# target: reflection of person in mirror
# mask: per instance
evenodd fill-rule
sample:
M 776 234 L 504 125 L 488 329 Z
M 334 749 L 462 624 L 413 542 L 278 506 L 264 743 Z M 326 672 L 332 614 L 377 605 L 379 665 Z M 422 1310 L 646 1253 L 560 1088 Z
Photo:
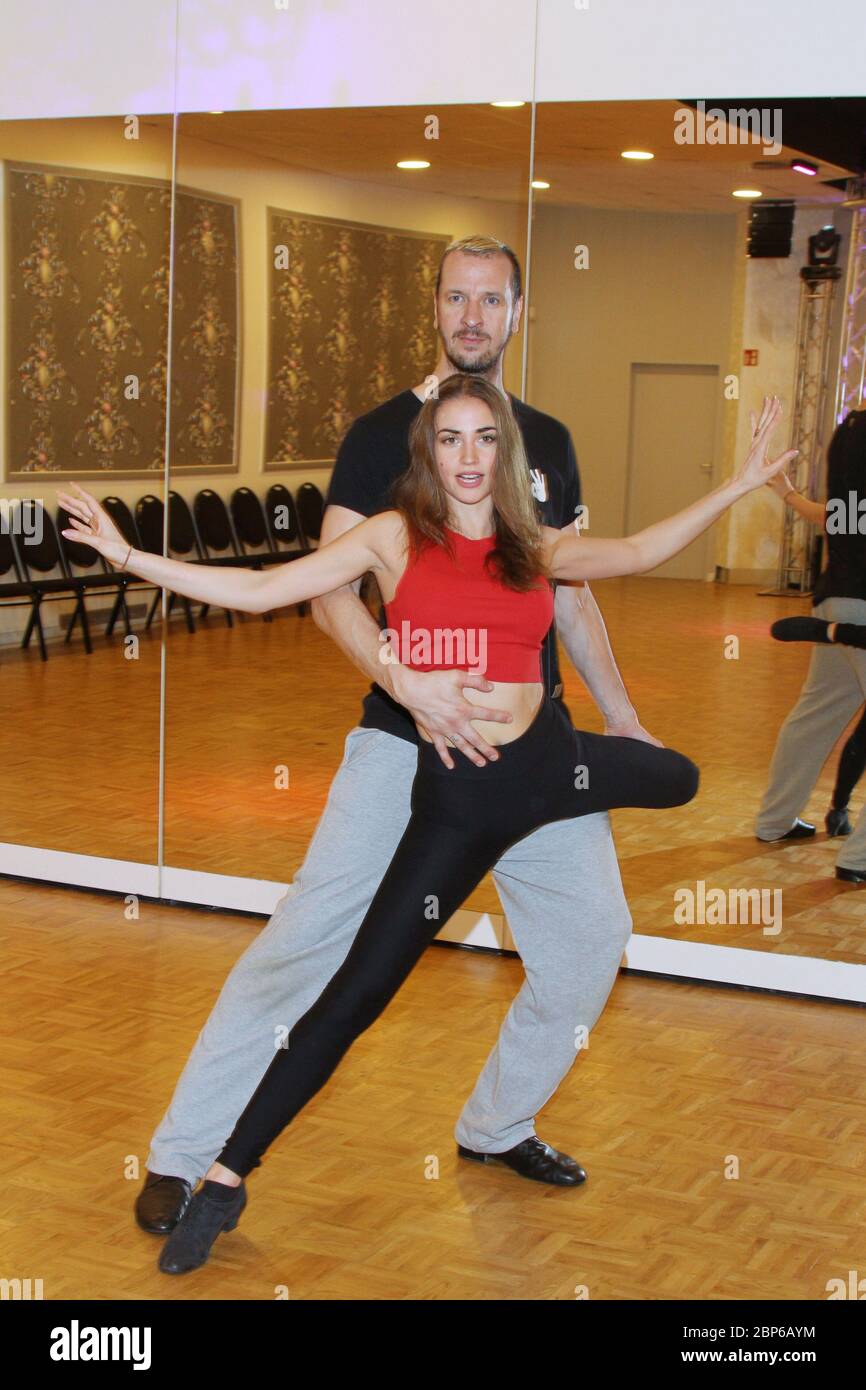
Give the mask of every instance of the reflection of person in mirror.
M 816 826 L 800 818 L 832 748 L 854 714 L 866 701 L 866 496 L 866 399 L 836 427 L 827 452 L 827 503 L 820 503 L 800 495 L 783 471 L 768 483 L 786 505 L 824 530 L 827 563 L 818 578 L 812 598 L 812 615 L 780 619 L 770 629 L 776 640 L 815 642 L 807 677 L 797 702 L 780 729 L 770 768 L 769 780 L 756 821 L 756 835 L 767 842 L 811 838 Z M 836 862 L 836 878 L 866 884 L 866 810 L 860 816 L 853 830 L 847 813 L 850 796 L 866 765 L 866 708 L 841 754 L 831 805 L 824 819 L 828 834 L 846 839 Z M 849 519 L 845 525 L 836 524 L 843 513 Z
M 498 730 L 497 757 L 478 766 L 453 739 L 447 766 L 426 729 L 421 734 L 408 823 L 344 962 L 280 1046 L 223 1148 L 162 1250 L 160 1269 L 179 1274 L 202 1264 L 220 1231 L 233 1229 L 247 1201 L 245 1179 L 275 1139 L 326 1082 L 356 1038 L 378 1018 L 445 921 L 455 912 L 507 848 L 544 825 L 592 815 L 618 807 L 675 807 L 691 801 L 698 788 L 698 769 L 685 755 L 644 740 L 578 731 L 543 687 L 540 652 L 553 615 L 553 583 L 649 572 L 689 545 L 732 505 L 786 465 L 791 451 L 770 462 L 766 446 L 782 412 L 777 398 L 767 398 L 746 459 L 736 475 L 682 511 L 624 539 L 600 539 L 539 523 L 522 438 L 505 394 L 481 376 L 455 372 L 427 399 L 410 431 L 410 466 L 394 490 L 393 507 L 373 515 L 316 551 L 268 572 L 228 570 L 137 552 L 107 532 L 108 516 L 84 490 L 60 497 L 72 515 L 69 538 L 90 543 L 111 562 L 199 601 L 256 613 L 293 604 L 375 574 L 391 628 L 403 616 L 416 628 L 427 625 L 484 627 L 488 635 L 488 677 L 512 721 Z

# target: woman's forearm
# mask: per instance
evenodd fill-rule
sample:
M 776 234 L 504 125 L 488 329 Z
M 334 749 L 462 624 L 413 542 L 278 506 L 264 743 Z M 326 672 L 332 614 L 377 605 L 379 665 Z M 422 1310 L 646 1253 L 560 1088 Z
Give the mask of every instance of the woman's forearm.
M 794 489 L 786 494 L 782 500 L 795 511 L 811 523 L 823 528 L 826 512 L 825 504 L 811 500 L 798 492 Z
M 117 564 L 146 580 L 198 601 L 250 613 L 261 613 L 309 600 L 352 582 L 380 563 L 374 544 L 382 523 L 376 518 L 372 518 L 318 549 L 264 571 L 190 563 L 133 549 L 125 561 L 126 546 L 112 540 L 103 552 L 112 564 Z
M 746 494 L 746 490 L 731 477 L 683 510 L 629 537 L 638 552 L 641 563 L 637 573 L 654 569 L 683 550 L 729 509 L 733 503 Z
M 553 548 L 553 577 L 573 580 L 605 578 L 649 572 L 680 552 L 701 534 L 737 500 L 751 490 L 731 478 L 683 510 L 628 537 L 616 539 L 598 539 L 565 532 Z
M 265 576 L 262 572 L 239 568 L 196 564 L 133 548 L 123 568 L 141 578 L 185 597 L 228 609 L 251 613 L 264 611 L 260 606 L 261 589 Z M 126 546 L 117 546 L 118 555 L 105 555 L 112 565 L 122 564 Z

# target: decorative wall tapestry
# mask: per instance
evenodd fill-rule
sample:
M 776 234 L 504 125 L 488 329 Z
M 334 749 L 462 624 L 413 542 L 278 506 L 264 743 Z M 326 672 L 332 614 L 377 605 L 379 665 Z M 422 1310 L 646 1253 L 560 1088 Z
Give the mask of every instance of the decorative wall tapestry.
M 272 209 L 268 209 L 268 245 L 270 324 L 265 470 L 333 463 L 339 443 L 353 419 L 403 389 L 419 383 L 435 367 L 438 343 L 432 320 L 432 296 L 439 262 L 447 237 L 303 215 Z
M 81 477 L 135 478 L 164 470 L 171 190 L 169 182 L 40 165 L 5 162 L 8 332 L 7 341 L 7 479 L 16 482 L 65 473 Z M 172 472 L 212 474 L 237 470 L 238 324 L 237 202 L 177 187 L 175 199 L 175 253 L 170 455 Z

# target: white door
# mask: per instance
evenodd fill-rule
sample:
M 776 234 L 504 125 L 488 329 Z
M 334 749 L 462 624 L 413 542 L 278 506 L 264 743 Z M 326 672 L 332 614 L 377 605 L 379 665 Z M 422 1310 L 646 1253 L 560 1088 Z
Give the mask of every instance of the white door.
M 720 395 L 718 367 L 708 365 L 652 364 L 632 363 L 630 436 L 625 529 L 629 535 L 689 505 L 712 489 L 717 412 Z M 712 528 L 675 557 L 650 573 L 652 578 L 706 579 L 711 569 Z

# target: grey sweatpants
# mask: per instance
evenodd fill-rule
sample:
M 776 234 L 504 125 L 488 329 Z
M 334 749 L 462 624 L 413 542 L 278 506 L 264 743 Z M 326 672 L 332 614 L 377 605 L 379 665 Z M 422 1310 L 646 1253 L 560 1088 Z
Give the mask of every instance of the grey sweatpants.
M 758 838 L 771 841 L 785 834 L 805 807 L 832 748 L 845 727 L 866 700 L 866 651 L 837 644 L 814 644 L 807 677 L 797 702 L 780 729 L 770 768 L 769 783 L 760 807 L 755 828 Z M 866 600 L 847 598 L 828 598 L 814 607 L 812 615 L 825 620 L 866 624 Z M 841 867 L 866 870 L 866 809 L 859 815 L 853 833 L 843 840 L 836 864 Z
M 342 963 L 409 821 L 411 788 L 418 759 L 415 745 L 385 732 L 357 727 L 347 735 L 344 756 L 303 864 L 263 930 L 233 967 L 188 1059 L 168 1109 L 152 1139 L 148 1170 L 197 1181 L 220 1153 L 285 1033 L 309 1009 Z M 455 1128 L 457 1141 L 477 1151 L 502 1152 L 535 1133 L 535 1117 L 574 1063 L 577 1054 L 576 1029 L 592 1029 L 610 993 L 632 925 L 623 890 L 607 812 L 546 825 L 512 846 L 495 866 L 494 879 L 527 975 Z

